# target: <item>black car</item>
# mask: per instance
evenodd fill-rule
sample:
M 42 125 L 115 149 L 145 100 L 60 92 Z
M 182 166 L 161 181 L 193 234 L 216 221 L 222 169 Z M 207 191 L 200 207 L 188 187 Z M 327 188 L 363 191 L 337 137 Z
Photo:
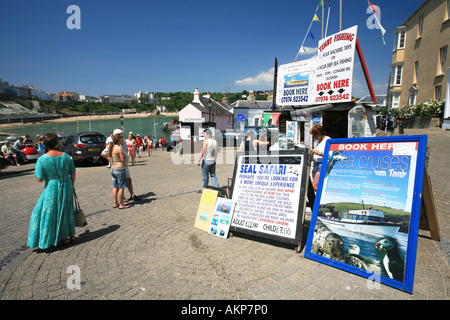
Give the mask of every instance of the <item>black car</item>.
M 88 132 L 86 133 L 78 133 L 70 135 L 66 140 L 64 144 L 64 152 L 68 153 L 72 158 L 75 162 L 79 162 L 88 160 L 95 161 L 99 159 L 104 159 L 101 157 L 101 153 L 106 146 L 106 139 L 104 135 L 100 133 L 94 132 Z

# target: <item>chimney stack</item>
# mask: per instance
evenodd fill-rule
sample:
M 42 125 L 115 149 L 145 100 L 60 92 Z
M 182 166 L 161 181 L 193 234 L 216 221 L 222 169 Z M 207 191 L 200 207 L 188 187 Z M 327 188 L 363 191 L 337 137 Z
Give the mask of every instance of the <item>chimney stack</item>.
M 254 93 L 255 92 L 251 91 L 249 93 L 249 97 L 248 95 L 247 100 L 248 100 L 250 104 L 255 104 L 255 98 Z
M 192 102 L 197 103 L 201 103 L 200 98 L 199 98 L 200 96 L 200 92 L 199 94 L 198 88 L 195 88 L 194 94 L 194 98 Z

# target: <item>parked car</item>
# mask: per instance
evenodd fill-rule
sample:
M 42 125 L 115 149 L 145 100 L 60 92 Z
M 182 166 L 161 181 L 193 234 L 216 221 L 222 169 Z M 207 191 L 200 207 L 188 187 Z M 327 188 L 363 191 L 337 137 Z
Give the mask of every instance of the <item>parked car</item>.
M 33 144 L 33 143 L 28 142 L 24 144 L 24 148 L 21 149 L 22 152 L 24 152 L 26 160 L 30 161 L 31 160 L 37 160 L 39 157 L 39 153 L 37 149 Z
M 106 139 L 104 135 L 100 133 L 94 132 L 87 132 L 85 133 L 78 133 L 70 135 L 66 140 L 64 144 L 64 151 L 71 156 L 74 162 L 89 161 L 95 161 L 99 159 L 104 159 L 101 157 L 101 153 L 106 146 Z
M 29 161 L 37 160 L 39 158 L 39 154 L 36 148 L 30 140 L 29 142 L 25 143 L 24 142 L 24 146 L 21 150 L 25 155 L 25 159 Z M 4 141 L 0 141 L 0 148 L 3 146 L 7 139 L 12 147 L 17 140 L 17 137 L 13 136 L 8 136 Z M 20 163 L 22 163 L 21 160 Z

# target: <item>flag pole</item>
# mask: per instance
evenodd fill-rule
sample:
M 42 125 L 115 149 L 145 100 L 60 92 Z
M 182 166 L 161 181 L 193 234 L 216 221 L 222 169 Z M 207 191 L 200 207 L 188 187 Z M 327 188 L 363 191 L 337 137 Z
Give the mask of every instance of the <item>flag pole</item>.
M 303 48 L 303 45 L 309 33 L 311 27 L 314 21 L 314 16 L 313 19 L 311 21 L 310 25 L 306 34 L 304 38 L 300 48 L 294 60 L 296 61 L 301 49 Z M 316 9 L 315 14 L 317 13 L 318 8 L 320 4 L 319 4 Z
M 383 29 L 385 33 L 385 31 L 381 24 L 377 18 L 375 13 L 369 1 L 367 1 L 369 6 L 371 7 L 372 13 L 375 19 L 380 27 L 380 30 L 382 34 L 382 39 L 384 46 L 385 44 Z
M 322 1 L 322 26 L 321 35 L 321 39 L 323 39 L 324 35 L 324 5 L 323 0 Z
M 277 109 L 276 104 L 276 96 L 277 84 L 277 80 L 278 62 L 277 57 L 275 57 L 274 73 L 274 77 L 273 90 L 272 110 L 276 110 Z

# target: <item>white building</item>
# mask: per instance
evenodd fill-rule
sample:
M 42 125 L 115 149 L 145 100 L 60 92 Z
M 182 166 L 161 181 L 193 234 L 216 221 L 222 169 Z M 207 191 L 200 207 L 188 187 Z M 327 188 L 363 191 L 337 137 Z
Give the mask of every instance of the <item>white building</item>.
M 116 95 L 104 95 L 100 97 L 100 101 L 106 103 L 131 103 L 134 99 L 135 101 L 134 97 L 127 96 L 123 95 L 122 96 Z
M 232 129 L 233 125 L 233 115 L 223 103 L 219 103 L 212 99 L 209 94 L 202 96 L 201 97 L 197 87 L 194 93 L 194 98 L 192 102 L 179 111 L 179 121 L 183 123 L 200 123 L 206 126 L 213 126 L 217 129 L 224 132 L 228 129 Z M 197 135 L 197 133 L 190 133 L 193 135 Z
M 89 102 L 91 101 L 90 96 L 84 94 L 80 94 L 79 97 L 79 101 Z
M 230 108 L 234 115 L 234 125 L 235 129 L 240 129 L 241 125 L 245 127 L 252 126 L 260 127 L 264 125 L 263 112 L 269 110 L 272 104 L 272 101 L 256 100 L 253 91 L 250 91 L 249 95 L 246 100 L 239 100 L 231 104 Z
M 138 99 L 143 98 L 149 102 L 153 102 L 155 100 L 153 92 L 147 92 L 147 90 L 144 94 L 142 91 L 137 92 L 139 93 L 134 93 L 134 97 L 135 97 L 137 101 L 141 101 Z

